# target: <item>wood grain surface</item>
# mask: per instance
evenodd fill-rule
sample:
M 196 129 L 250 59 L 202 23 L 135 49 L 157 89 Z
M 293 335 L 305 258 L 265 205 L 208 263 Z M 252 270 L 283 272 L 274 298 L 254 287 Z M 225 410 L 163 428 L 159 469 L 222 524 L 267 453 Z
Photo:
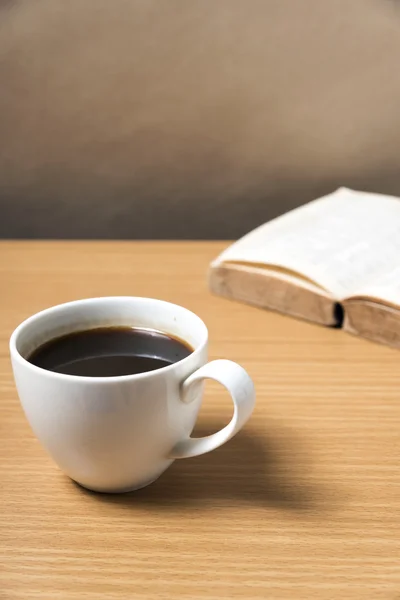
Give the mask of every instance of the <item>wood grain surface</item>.
M 325 329 L 209 295 L 205 277 L 209 262 L 223 249 L 225 243 L 1 242 L 0 251 L 1 310 L 0 317 L 0 599 L 120 600 L 219 599 L 400 600 L 400 353 L 332 329 Z M 98 495 L 81 490 L 58 470 L 34 437 L 22 413 L 14 387 L 8 354 L 8 338 L 13 329 L 24 317 L 53 304 L 84 297 L 120 294 L 154 296 L 180 303 L 197 312 L 209 325 L 212 358 L 225 357 L 241 362 L 255 380 L 258 402 L 253 416 L 241 434 L 219 450 L 205 456 L 176 462 L 157 483 L 140 492 L 118 496 Z M 216 385 L 208 385 L 197 432 L 214 431 L 229 420 L 232 410 L 226 393 Z

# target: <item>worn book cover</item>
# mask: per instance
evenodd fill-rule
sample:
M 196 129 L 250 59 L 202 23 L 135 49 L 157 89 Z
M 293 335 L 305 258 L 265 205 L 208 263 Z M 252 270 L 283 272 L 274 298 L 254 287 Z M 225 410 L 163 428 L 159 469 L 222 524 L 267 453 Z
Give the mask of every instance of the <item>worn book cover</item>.
M 309 203 L 260 226 L 229 246 L 210 264 L 209 285 L 212 292 L 221 296 L 279 312 L 327 326 L 340 326 L 351 333 L 400 348 L 400 198 L 358 191 L 342 187 L 330 194 Z

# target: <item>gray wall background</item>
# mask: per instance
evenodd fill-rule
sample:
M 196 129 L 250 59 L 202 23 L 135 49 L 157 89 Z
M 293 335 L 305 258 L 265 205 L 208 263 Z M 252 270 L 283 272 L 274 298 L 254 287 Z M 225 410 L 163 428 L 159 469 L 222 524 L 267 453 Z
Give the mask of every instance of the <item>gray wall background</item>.
M 47 238 L 235 238 L 263 222 L 340 185 L 400 195 L 400 16 L 396 3 L 385 0 L 110 0 L 0 0 L 0 237 Z

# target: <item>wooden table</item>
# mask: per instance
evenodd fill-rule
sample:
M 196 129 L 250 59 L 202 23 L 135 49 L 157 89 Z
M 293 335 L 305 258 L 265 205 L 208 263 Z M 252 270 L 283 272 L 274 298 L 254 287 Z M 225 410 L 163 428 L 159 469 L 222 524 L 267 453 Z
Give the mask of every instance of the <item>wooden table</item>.
M 206 272 L 209 261 L 224 247 L 224 243 L 0 242 L 1 311 L 0 316 L 0 599 L 132 600 L 209 599 L 291 599 L 400 600 L 400 352 L 351 337 L 338 330 L 325 329 L 211 296 L 206 289 Z M 83 492 L 57 469 L 34 438 L 21 411 L 13 384 L 8 355 L 8 336 L 23 318 L 49 305 L 83 297 L 121 294 L 154 296 L 180 303 L 197 312 L 210 327 L 212 358 L 225 357 L 241 362 L 254 378 L 258 395 L 256 411 L 243 432 L 221 449 L 203 457 L 177 462 L 155 485 L 134 494 L 110 497 Z M 214 431 L 230 419 L 230 405 L 225 391 L 209 384 L 197 431 Z

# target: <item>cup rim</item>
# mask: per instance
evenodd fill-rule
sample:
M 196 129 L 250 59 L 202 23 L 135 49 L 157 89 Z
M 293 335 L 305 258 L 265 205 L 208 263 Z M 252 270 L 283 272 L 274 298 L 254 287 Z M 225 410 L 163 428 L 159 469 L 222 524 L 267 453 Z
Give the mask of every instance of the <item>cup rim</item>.
M 41 375 L 59 379 L 61 381 L 91 382 L 99 384 L 103 383 L 120 382 L 151 378 L 171 371 L 179 365 L 184 365 L 201 352 L 207 344 L 209 335 L 207 326 L 204 322 L 197 314 L 183 306 L 166 300 L 142 296 L 100 296 L 74 300 L 54 305 L 39 311 L 26 318 L 15 328 L 10 337 L 9 344 L 9 349 L 11 357 L 22 366 Z M 75 375 L 60 373 L 42 368 L 29 362 L 19 351 L 17 347 L 18 339 L 22 331 L 29 327 L 39 318 L 68 306 L 72 307 L 84 304 L 90 304 L 94 302 L 102 302 L 122 300 L 133 300 L 139 300 L 148 301 L 160 304 L 167 304 L 185 312 L 198 321 L 204 331 L 204 337 L 197 347 L 186 357 L 172 364 L 147 372 L 126 375 L 99 377 Z

